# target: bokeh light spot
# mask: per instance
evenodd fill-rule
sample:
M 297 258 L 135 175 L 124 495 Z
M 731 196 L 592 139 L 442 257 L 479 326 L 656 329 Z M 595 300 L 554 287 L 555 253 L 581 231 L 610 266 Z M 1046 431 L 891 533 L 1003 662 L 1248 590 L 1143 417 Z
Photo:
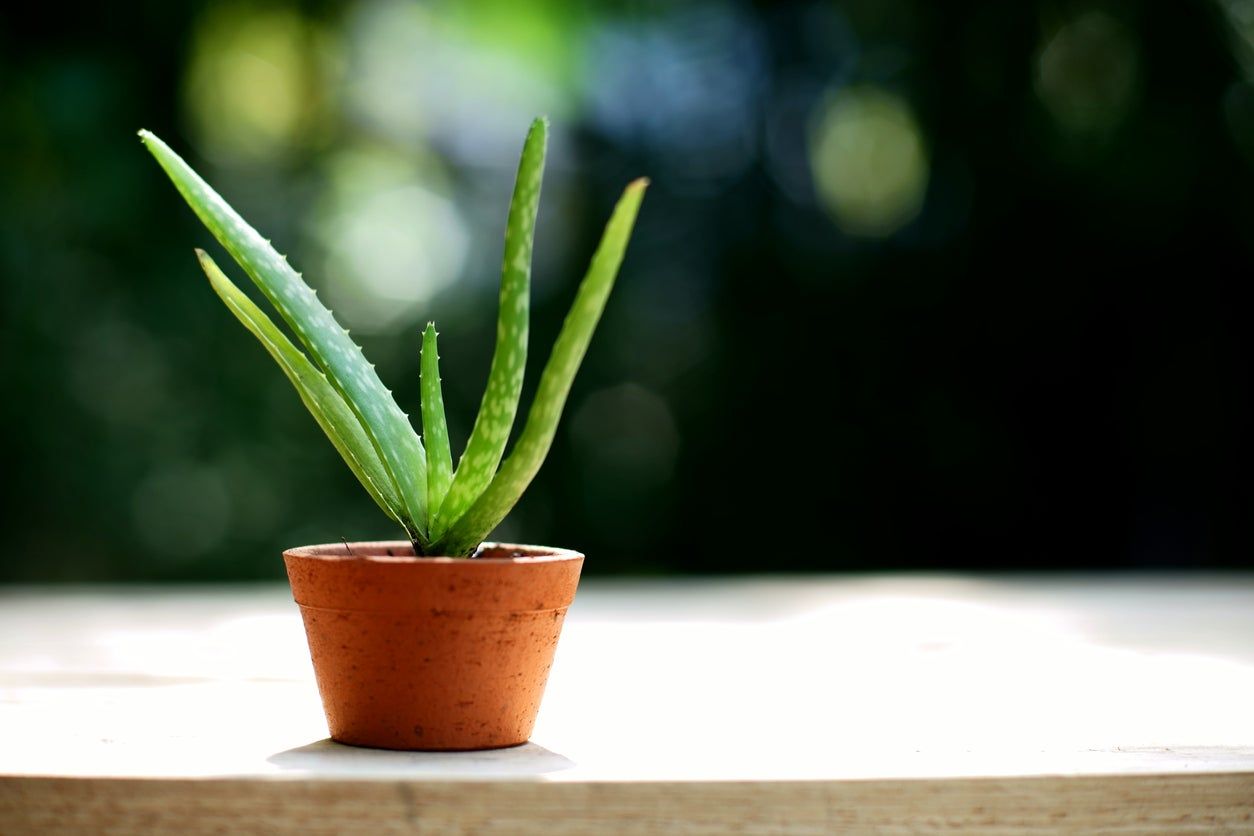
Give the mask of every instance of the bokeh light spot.
M 313 230 L 325 256 L 328 302 L 352 329 L 374 333 L 385 332 L 413 321 L 435 294 L 455 281 L 463 269 L 469 246 L 469 232 L 454 202 L 444 193 L 439 172 L 432 163 L 423 166 L 409 156 L 376 147 L 366 147 L 339 152 L 329 161 L 327 185 L 314 210 Z
M 570 434 L 581 461 L 596 471 L 598 477 L 636 490 L 662 485 L 671 477 L 679 447 L 679 435 L 669 407 L 658 395 L 636 384 L 624 384 L 595 391 L 584 401 L 571 419 Z
M 707 5 L 684 7 L 656 19 L 634 20 L 609 19 L 589 33 L 586 70 L 588 115 L 601 131 L 619 141 L 640 143 L 657 154 L 658 176 L 674 188 L 705 191 L 741 175 L 751 163 L 757 151 L 759 97 L 767 76 L 766 49 L 749 21 L 732 8 Z
M 580 16 L 579 5 L 556 2 L 417 3 L 400 0 L 364 0 L 349 13 L 346 27 L 347 55 L 344 94 L 347 111 L 357 125 L 390 141 L 420 146 L 435 142 L 455 157 L 490 166 L 517 153 L 518 134 L 536 114 L 548 114 L 560 124 L 571 111 L 577 74 L 572 70 L 576 23 Z
M 1234 53 L 1242 65 L 1246 78 L 1254 81 L 1254 0 L 1218 0 L 1218 4 L 1222 10 L 1230 28 Z
M 819 197 L 840 227 L 848 233 L 869 236 L 888 236 L 910 222 L 921 210 L 929 178 L 929 165 L 922 133 L 907 103 L 897 95 L 876 87 L 847 88 L 827 98 L 818 108 L 812 126 L 810 145 L 811 165 Z
M 161 346 L 154 337 L 135 323 L 110 315 L 103 315 L 82 327 L 76 334 L 76 349 L 71 357 L 67 381 L 69 387 L 83 406 L 111 422 L 143 427 L 151 421 L 168 397 L 170 370 Z
M 319 109 L 319 60 L 324 51 L 319 34 L 294 9 L 258 10 L 237 4 L 211 5 L 195 29 L 185 81 L 185 105 L 190 122 L 208 157 L 265 161 L 281 155 L 306 134 Z
M 232 504 L 225 480 L 217 468 L 184 461 L 177 461 L 161 465 L 140 482 L 132 496 L 132 518 L 139 540 L 159 557 L 169 560 L 183 560 L 195 558 L 211 551 L 221 543 L 227 534 L 232 514 Z
M 1101 133 L 1119 125 L 1131 108 L 1137 87 L 1139 68 L 1138 52 L 1132 34 L 1119 20 L 1102 11 L 1089 10 L 1061 26 L 1044 43 L 1037 60 L 1036 91 L 1043 104 L 1062 129 L 1077 134 Z

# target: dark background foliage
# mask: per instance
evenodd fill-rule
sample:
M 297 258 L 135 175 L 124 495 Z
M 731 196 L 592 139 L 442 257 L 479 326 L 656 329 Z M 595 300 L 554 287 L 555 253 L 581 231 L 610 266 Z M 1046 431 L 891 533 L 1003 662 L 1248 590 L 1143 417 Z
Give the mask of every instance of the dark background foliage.
M 575 388 L 549 462 L 499 536 L 584 549 L 590 573 L 972 568 L 1251 567 L 1249 314 L 1254 166 L 1254 71 L 1244 3 L 932 3 L 892 0 L 797 4 L 427 4 L 366 0 L 350 5 L 158 3 L 8 10 L 0 27 L 0 272 L 3 298 L 4 580 L 222 579 L 278 576 L 283 545 L 394 536 L 270 362 L 207 290 L 190 250 L 212 243 L 134 137 L 141 126 L 162 135 L 331 296 L 407 410 L 416 416 L 419 328 L 437 320 L 455 449 L 471 422 L 490 358 L 501 231 L 517 151 L 531 114 L 550 112 L 555 128 L 537 247 L 532 381 L 619 189 L 640 173 L 654 179 L 620 283 Z

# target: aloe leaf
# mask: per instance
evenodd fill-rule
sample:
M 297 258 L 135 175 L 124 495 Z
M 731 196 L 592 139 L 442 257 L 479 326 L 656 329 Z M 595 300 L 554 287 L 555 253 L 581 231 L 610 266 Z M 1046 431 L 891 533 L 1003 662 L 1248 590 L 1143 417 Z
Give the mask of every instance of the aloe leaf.
M 538 471 L 550 447 L 573 380 L 583 358 L 617 276 L 648 181 L 640 178 L 629 185 L 617 204 L 561 329 L 540 379 L 537 391 L 522 432 L 514 448 L 486 490 L 433 547 L 434 553 L 452 555 L 467 554 L 486 538 L 515 505 Z
M 430 539 L 435 540 L 466 511 L 491 481 L 504 453 L 518 408 L 523 383 L 528 341 L 531 266 L 534 235 L 546 155 L 548 122 L 541 117 L 533 122 L 526 138 L 521 156 L 507 222 L 500 289 L 496 343 L 487 383 L 478 414 L 449 491 L 432 522 Z
M 402 497 L 410 523 L 425 539 L 427 518 L 425 451 L 413 428 L 358 347 L 293 267 L 162 141 L 150 132 L 140 131 L 142 140 L 205 226 L 240 265 L 296 333 L 312 357 L 361 422 Z
M 428 323 L 423 335 L 420 371 L 421 405 L 423 430 L 427 460 L 427 488 L 429 507 L 438 507 L 447 492 L 452 479 L 452 460 L 439 372 L 439 360 L 436 331 L 433 323 Z
M 202 249 L 195 251 L 213 289 L 233 314 L 259 341 L 279 366 L 297 391 L 302 401 L 354 474 L 381 509 L 400 524 L 405 526 L 405 509 L 388 473 L 356 416 L 320 370 L 290 341 L 260 308 L 229 279 Z

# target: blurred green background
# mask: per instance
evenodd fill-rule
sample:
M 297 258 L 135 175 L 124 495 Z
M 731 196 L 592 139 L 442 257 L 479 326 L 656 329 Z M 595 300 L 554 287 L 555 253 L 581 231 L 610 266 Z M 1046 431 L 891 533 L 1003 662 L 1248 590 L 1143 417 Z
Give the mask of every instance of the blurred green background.
M 518 149 L 531 116 L 548 113 L 554 127 L 535 255 L 532 383 L 617 194 L 633 176 L 654 179 L 630 252 L 545 469 L 496 538 L 574 547 L 589 553 L 588 572 L 706 572 L 834 569 L 1252 567 L 1250 279 L 1254 258 L 1254 3 L 927 3 L 915 0 L 785 3 L 356 2 L 346 4 L 142 3 L 117 6 L 46 4 L 0 23 L 0 262 L 3 314 L 4 547 L 0 581 L 277 578 L 284 545 L 398 536 L 359 488 L 272 363 L 210 292 L 191 253 L 212 243 L 134 136 L 141 126 L 159 133 L 302 269 L 354 333 L 406 409 L 416 415 L 419 328 L 437 321 L 455 456 L 474 416 L 491 355 L 502 232 Z

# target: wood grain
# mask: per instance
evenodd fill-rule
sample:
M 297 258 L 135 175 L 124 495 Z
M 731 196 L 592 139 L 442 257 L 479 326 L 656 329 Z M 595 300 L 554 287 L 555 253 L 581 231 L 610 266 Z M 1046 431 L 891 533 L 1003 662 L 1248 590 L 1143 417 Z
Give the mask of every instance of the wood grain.
M 201 834 L 248 832 L 327 834 L 355 832 L 369 833 L 584 834 L 590 833 L 755 834 L 819 834 L 872 830 L 879 833 L 1037 833 L 1058 830 L 1116 833 L 1254 833 L 1254 775 L 1247 773 L 1197 775 L 1162 775 L 926 781 L 620 783 L 452 782 L 171 780 L 10 779 L 0 784 L 0 821 L 6 834 L 150 833 Z

